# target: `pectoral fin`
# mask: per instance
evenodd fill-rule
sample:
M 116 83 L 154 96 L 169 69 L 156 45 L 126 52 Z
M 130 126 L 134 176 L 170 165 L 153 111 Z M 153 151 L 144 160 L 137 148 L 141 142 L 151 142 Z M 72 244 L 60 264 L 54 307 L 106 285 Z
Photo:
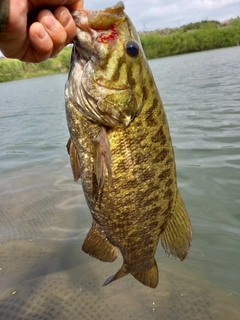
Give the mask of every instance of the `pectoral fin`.
M 184 260 L 184 259 L 188 253 L 189 249 L 192 239 L 192 233 L 190 221 L 185 207 L 183 201 L 179 192 L 178 192 L 175 209 L 170 218 L 164 231 L 160 236 L 161 244 L 165 251 L 168 255 L 172 255 L 179 258 L 180 260 Z
M 94 171 L 97 179 L 98 185 L 102 188 L 104 184 L 105 180 L 106 169 L 108 172 L 108 184 L 111 185 L 112 181 L 111 159 L 110 143 L 107 135 L 106 130 L 104 127 L 102 127 L 97 138 L 93 140 L 94 145 L 95 149 L 94 160 Z
M 68 153 L 70 157 L 70 161 L 73 174 L 74 180 L 74 181 L 78 181 L 81 176 L 81 171 L 79 157 L 75 146 L 74 143 L 70 137 L 66 146 Z
M 82 249 L 84 252 L 104 262 L 113 262 L 117 257 L 117 250 L 115 246 L 107 239 L 102 228 L 94 222 L 93 223 L 91 229 L 90 229 L 86 238 L 83 244 Z

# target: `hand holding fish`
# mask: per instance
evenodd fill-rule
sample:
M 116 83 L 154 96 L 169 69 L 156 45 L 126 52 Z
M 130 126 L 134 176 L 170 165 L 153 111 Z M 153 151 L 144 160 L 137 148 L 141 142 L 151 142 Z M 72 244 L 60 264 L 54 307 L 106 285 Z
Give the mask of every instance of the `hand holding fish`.
M 69 10 L 77 10 L 82 9 L 83 4 L 83 0 L 54 0 L 50 1 L 44 0 L 25 0 L 21 1 L 13 0 L 12 1 L 2 0 L 0 7 L 0 20 L 3 31 L 0 35 L 0 49 L 7 58 L 15 58 L 27 62 L 40 62 L 54 56 L 59 53 L 64 46 L 72 42 L 76 32 L 76 27 Z M 5 27 L 3 25 L 5 19 L 7 19 Z

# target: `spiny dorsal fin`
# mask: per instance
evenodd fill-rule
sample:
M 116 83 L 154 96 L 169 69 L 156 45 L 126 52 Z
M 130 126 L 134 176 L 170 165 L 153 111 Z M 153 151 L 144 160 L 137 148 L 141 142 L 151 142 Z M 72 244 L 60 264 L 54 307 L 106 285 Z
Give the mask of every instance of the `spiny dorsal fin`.
M 88 233 L 86 238 L 83 244 L 82 249 L 84 252 L 104 262 L 110 262 L 114 261 L 117 257 L 117 250 L 115 246 L 107 239 L 103 230 L 98 224 L 94 221 L 91 228 Z
M 143 284 L 152 288 L 156 288 L 158 284 L 158 269 L 157 264 L 155 259 L 154 258 L 154 263 L 153 267 L 149 270 L 145 272 L 130 273 L 135 277 L 135 278 Z
M 188 253 L 189 249 L 192 239 L 192 233 L 190 221 L 185 207 L 183 201 L 179 192 L 178 193 L 176 202 L 176 206 L 172 215 L 168 222 L 166 227 L 164 231 L 160 236 L 161 244 L 165 251 L 169 255 L 173 255 L 181 260 L 185 260 L 184 259 Z
M 66 146 L 68 153 L 70 157 L 70 161 L 73 174 L 74 180 L 75 182 L 78 181 L 81 176 L 81 172 L 80 163 L 79 157 L 75 146 L 74 143 L 70 137 Z

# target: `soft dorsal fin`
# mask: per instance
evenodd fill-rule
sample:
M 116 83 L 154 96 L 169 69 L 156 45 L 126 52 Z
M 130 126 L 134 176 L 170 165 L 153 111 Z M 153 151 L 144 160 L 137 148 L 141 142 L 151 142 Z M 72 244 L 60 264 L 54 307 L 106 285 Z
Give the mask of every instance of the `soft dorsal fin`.
M 170 218 L 164 231 L 160 236 L 161 244 L 165 251 L 169 255 L 173 255 L 181 260 L 185 260 L 184 259 L 188 253 L 191 244 L 192 238 L 192 233 L 190 221 L 185 207 L 179 191 L 178 191 L 175 209 L 172 213 L 171 218 Z

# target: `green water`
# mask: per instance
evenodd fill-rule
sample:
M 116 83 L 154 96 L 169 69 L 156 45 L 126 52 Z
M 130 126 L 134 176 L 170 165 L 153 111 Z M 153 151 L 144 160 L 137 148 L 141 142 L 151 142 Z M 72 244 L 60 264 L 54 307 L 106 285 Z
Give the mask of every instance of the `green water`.
M 81 246 L 91 223 L 91 217 L 84 198 L 80 183 L 74 183 L 65 146 L 69 137 L 65 116 L 63 88 L 68 75 L 63 74 L 0 84 L 0 261 L 0 319 L 46 320 L 111 319 L 159 319 L 163 320 L 188 319 L 239 320 L 240 307 L 240 161 L 240 47 L 230 48 L 153 60 L 150 62 L 167 114 L 176 157 L 179 186 L 191 219 L 193 230 L 193 243 L 187 259 L 183 262 L 168 258 L 159 245 L 156 257 L 160 276 L 158 288 L 153 290 L 140 284 L 130 275 L 103 288 L 103 281 L 118 270 L 122 263 L 121 258 L 111 264 L 103 263 L 81 252 Z

